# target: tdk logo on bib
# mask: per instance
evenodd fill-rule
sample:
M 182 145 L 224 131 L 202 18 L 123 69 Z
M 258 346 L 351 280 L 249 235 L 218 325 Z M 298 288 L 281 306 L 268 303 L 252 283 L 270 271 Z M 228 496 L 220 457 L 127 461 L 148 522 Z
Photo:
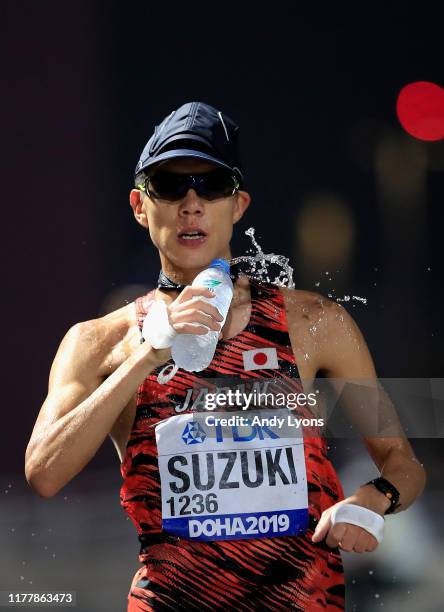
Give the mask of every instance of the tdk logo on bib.
M 204 442 L 206 437 L 206 433 L 198 422 L 192 421 L 186 425 L 183 431 L 182 436 L 183 441 L 188 445 L 196 444 Z
M 241 434 L 237 425 L 228 426 L 229 436 L 224 430 L 228 429 L 223 427 L 219 423 L 214 426 L 216 437 L 216 442 L 221 443 L 226 439 L 230 439 L 234 442 L 249 442 L 256 439 L 263 440 L 266 438 L 277 439 L 281 437 L 278 434 L 273 432 L 270 428 L 264 425 L 248 425 L 241 427 L 242 434 Z

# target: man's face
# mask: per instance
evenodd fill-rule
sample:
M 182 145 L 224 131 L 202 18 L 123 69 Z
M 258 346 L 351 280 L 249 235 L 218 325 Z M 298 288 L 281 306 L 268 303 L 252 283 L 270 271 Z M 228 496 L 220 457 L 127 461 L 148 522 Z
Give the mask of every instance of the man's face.
M 193 270 L 205 268 L 212 259 L 221 257 L 230 258 L 229 244 L 232 236 L 233 226 L 241 217 L 250 202 L 250 196 L 245 191 L 239 191 L 233 196 L 225 197 L 210 201 L 200 197 L 192 188 L 182 199 L 173 202 L 159 199 L 152 199 L 148 195 L 137 190 L 131 192 L 130 201 L 138 222 L 149 230 L 151 240 L 159 251 L 164 272 L 172 269 Z M 156 170 L 185 174 L 197 174 L 209 172 L 217 168 L 214 164 L 191 158 L 176 158 L 160 165 Z

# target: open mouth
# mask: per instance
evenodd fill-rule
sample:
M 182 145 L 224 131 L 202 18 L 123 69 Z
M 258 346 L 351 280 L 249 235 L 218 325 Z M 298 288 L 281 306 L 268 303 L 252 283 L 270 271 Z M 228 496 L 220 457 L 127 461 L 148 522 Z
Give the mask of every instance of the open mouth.
M 207 236 L 206 235 L 206 234 L 200 230 L 192 230 L 194 231 L 181 232 L 178 237 L 188 240 L 193 240 Z

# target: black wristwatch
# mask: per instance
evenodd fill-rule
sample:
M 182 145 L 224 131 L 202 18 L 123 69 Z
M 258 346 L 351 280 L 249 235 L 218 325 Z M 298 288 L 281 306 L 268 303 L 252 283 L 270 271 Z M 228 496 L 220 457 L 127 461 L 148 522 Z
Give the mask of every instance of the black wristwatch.
M 382 477 L 378 477 L 366 483 L 366 486 L 370 484 L 374 486 L 389 499 L 391 505 L 389 507 L 385 512 L 385 514 L 389 514 L 393 513 L 396 509 L 400 507 L 399 498 L 400 498 L 400 494 L 396 487 L 386 479 Z

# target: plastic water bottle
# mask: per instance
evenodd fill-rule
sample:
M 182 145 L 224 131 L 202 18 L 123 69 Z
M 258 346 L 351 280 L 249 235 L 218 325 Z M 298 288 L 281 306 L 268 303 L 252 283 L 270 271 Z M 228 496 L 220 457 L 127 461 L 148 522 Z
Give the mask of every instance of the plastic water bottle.
M 176 365 L 188 371 L 203 371 L 212 361 L 218 340 L 219 333 L 210 329 L 205 335 L 189 334 L 180 334 L 175 337 L 172 346 L 172 356 Z M 198 274 L 193 281 L 192 286 L 204 286 L 214 291 L 216 297 L 212 298 L 196 297 L 215 306 L 223 318 L 221 325 L 222 329 L 228 312 L 233 295 L 233 284 L 230 277 L 230 268 L 228 262 L 222 259 L 214 259 L 209 267 Z

